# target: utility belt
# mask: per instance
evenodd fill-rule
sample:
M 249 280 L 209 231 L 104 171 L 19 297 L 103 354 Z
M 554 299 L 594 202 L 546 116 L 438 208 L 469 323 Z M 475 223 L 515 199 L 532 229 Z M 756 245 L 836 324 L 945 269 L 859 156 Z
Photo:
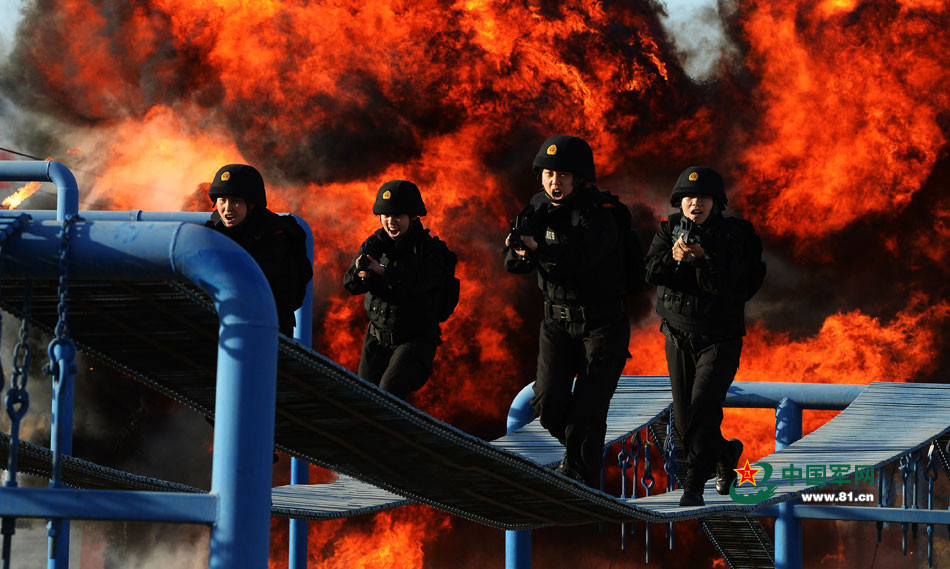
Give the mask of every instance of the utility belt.
M 661 323 L 660 331 L 668 337 L 676 348 L 680 350 L 688 350 L 694 353 L 698 353 L 715 344 L 724 342 L 737 341 L 741 341 L 741 335 L 729 334 L 707 334 L 676 329 L 664 318 Z
M 404 335 L 395 333 L 391 331 L 381 329 L 371 322 L 368 329 L 368 333 L 380 343 L 390 347 L 395 346 L 404 341 L 405 341 Z
M 611 302 L 596 304 L 580 305 L 558 304 L 545 300 L 544 305 L 544 317 L 555 321 L 576 322 L 586 322 L 608 318 L 625 311 L 625 303 L 622 298 Z
M 368 334 L 385 346 L 392 348 L 398 345 L 410 342 L 431 342 L 437 345 L 441 344 L 440 330 L 437 325 L 432 328 L 420 329 L 416 328 L 404 329 L 398 332 L 386 330 L 380 328 L 371 322 L 368 329 Z

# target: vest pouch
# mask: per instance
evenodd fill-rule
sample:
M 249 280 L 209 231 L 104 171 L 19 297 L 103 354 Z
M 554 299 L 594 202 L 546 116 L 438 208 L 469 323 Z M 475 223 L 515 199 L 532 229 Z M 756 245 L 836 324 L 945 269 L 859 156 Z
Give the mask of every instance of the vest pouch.
M 679 292 L 668 289 L 664 289 L 663 300 L 664 307 L 669 311 L 675 314 L 683 314 L 684 295 Z

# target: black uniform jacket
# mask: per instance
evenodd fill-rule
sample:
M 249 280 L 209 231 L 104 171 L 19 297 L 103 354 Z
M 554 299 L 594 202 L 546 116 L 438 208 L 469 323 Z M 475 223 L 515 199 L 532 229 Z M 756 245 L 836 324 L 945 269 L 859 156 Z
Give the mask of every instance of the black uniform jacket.
M 529 221 L 529 230 L 540 246 L 523 259 L 512 250 L 506 255 L 505 266 L 510 273 L 525 273 L 537 269 L 539 286 L 545 299 L 552 302 L 576 305 L 600 305 L 624 298 L 624 274 L 618 223 L 612 213 L 597 204 L 598 190 L 586 186 L 575 189 L 559 206 L 554 206 L 543 191 L 532 197 L 530 204 L 535 212 Z
M 657 314 L 677 330 L 692 332 L 723 338 L 740 337 L 745 334 L 744 312 L 743 271 L 744 240 L 741 228 L 718 213 L 697 228 L 705 254 L 703 259 L 677 262 L 672 257 L 673 230 L 679 223 L 683 213 L 677 213 L 662 221 L 646 256 L 646 281 L 658 287 Z
M 213 212 L 210 219 L 205 225 L 225 234 L 243 247 L 257 262 L 271 287 L 276 306 L 280 332 L 286 335 L 292 335 L 295 322 L 294 311 L 302 305 L 307 285 L 313 275 L 312 266 L 306 255 L 305 233 L 292 215 L 280 216 L 265 208 L 255 207 L 249 211 L 245 220 L 233 229 L 225 227 L 217 211 Z
M 437 315 L 438 289 L 442 282 L 445 265 L 445 257 L 436 246 L 434 240 L 418 219 L 414 219 L 404 236 L 393 240 L 381 227 L 365 240 L 344 275 L 343 285 L 352 294 L 366 294 L 364 305 L 372 324 L 382 330 L 391 332 L 402 341 L 421 339 L 438 341 L 440 333 Z M 385 266 L 384 274 L 380 276 L 370 270 L 366 278 L 357 277 L 356 259 L 366 253 Z

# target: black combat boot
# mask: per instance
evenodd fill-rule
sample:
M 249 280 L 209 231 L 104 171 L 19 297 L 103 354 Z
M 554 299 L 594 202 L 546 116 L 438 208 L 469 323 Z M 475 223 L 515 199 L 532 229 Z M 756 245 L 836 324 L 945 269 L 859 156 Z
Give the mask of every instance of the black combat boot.
M 716 489 L 719 495 L 728 495 L 730 486 L 733 484 L 737 476 L 735 470 L 738 466 L 738 462 L 743 451 L 743 444 L 737 439 L 732 439 L 725 444 L 719 461 L 716 466 Z
M 687 471 L 684 484 L 684 492 L 678 504 L 682 507 L 689 507 L 704 506 L 703 492 L 705 483 L 705 477 L 701 476 L 694 467 L 690 467 Z
M 566 452 L 559 465 L 553 468 L 555 471 L 567 477 L 575 480 L 591 488 L 598 489 L 599 487 L 598 481 L 594 477 L 590 477 L 586 475 L 570 465 L 568 459 Z

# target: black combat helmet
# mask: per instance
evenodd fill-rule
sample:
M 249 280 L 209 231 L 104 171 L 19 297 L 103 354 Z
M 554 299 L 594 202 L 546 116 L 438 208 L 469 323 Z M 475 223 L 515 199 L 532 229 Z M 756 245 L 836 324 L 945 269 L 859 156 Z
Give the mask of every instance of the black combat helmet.
M 545 169 L 557 171 L 570 172 L 576 176 L 592 183 L 596 181 L 595 170 L 592 150 L 588 143 L 578 137 L 567 135 L 554 135 L 544 142 L 534 160 L 533 167 L 536 174 L 540 174 L 541 170 Z
M 251 166 L 243 164 L 229 164 L 219 169 L 209 189 L 209 198 L 215 203 L 218 197 L 227 196 L 233 196 L 240 197 L 261 207 L 266 207 L 266 193 L 262 177 L 258 170 Z
M 405 214 L 412 216 L 425 216 L 427 212 L 419 189 L 414 183 L 404 180 L 392 180 L 385 183 L 379 188 L 372 212 L 376 215 L 386 214 L 391 216 Z
M 672 191 L 670 202 L 673 207 L 680 207 L 683 197 L 694 195 L 700 195 L 712 197 L 718 206 L 720 210 L 724 210 L 728 201 L 725 193 L 723 180 L 719 173 L 709 167 L 691 166 L 682 171 L 677 180 Z

